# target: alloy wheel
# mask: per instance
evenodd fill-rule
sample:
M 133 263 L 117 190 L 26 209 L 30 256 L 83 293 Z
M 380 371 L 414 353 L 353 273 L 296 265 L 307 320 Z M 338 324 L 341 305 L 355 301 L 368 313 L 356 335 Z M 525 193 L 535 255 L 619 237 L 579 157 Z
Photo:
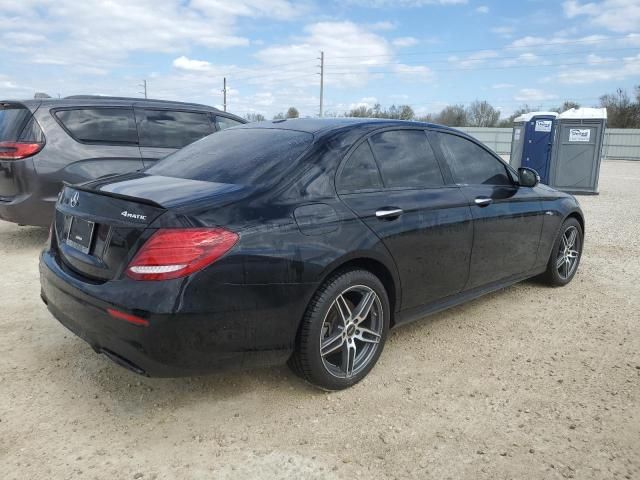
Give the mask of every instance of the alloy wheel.
M 320 333 L 319 345 L 320 353 L 324 367 L 331 375 L 341 378 L 349 378 L 356 375 L 366 367 L 374 356 L 382 338 L 383 322 L 383 308 L 379 297 L 372 288 L 362 285 L 356 285 L 348 288 L 338 295 L 332 303 L 325 316 Z
M 579 231 L 575 226 L 571 225 L 566 229 L 562 235 L 560 244 L 558 250 L 558 254 L 556 258 L 556 266 L 559 276 L 564 280 L 570 278 L 576 270 L 580 254 L 580 244 Z

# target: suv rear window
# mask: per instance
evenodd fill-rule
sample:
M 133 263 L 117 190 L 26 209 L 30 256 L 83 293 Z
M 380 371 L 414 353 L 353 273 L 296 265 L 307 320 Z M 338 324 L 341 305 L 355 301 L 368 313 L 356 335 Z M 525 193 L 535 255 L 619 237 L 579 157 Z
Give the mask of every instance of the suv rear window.
M 282 177 L 293 165 L 293 161 L 309 147 L 313 140 L 313 135 L 305 132 L 275 129 L 259 129 L 244 128 L 224 130 L 192 144 L 168 156 L 147 170 L 149 174 L 223 183 L 251 185 L 255 186 L 268 184 Z
M 56 117 L 75 140 L 86 143 L 131 144 L 137 145 L 138 139 L 133 108 L 90 108 L 59 110 L 54 113 Z
M 174 111 L 136 108 L 136 117 L 138 124 L 140 140 L 140 145 L 147 147 L 181 148 L 203 137 L 213 133 L 214 129 L 210 119 L 210 115 L 206 113 Z
M 0 141 L 5 141 L 14 142 L 19 140 L 19 137 L 27 122 L 31 115 L 31 113 L 28 109 L 18 105 L 10 105 L 0 104 Z

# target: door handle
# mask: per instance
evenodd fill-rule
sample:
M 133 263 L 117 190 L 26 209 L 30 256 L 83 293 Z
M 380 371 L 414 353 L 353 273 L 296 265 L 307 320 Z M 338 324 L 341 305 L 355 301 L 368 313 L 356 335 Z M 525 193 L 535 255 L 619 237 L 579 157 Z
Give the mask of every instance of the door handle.
M 475 204 L 481 207 L 483 207 L 487 206 L 493 202 L 492 198 L 486 197 L 477 197 L 475 200 Z
M 403 214 L 403 210 L 398 208 L 382 208 L 378 210 L 377 210 L 375 214 L 377 218 L 386 219 L 393 219 L 398 217 L 402 215 Z

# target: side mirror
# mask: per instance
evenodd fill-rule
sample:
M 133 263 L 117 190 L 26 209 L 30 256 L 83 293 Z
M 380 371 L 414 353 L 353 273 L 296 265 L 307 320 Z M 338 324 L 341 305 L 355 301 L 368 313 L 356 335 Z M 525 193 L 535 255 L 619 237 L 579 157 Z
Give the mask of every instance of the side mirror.
M 529 187 L 534 187 L 538 185 L 540 181 L 540 177 L 536 171 L 530 168 L 522 167 L 518 169 L 519 181 L 520 186 Z

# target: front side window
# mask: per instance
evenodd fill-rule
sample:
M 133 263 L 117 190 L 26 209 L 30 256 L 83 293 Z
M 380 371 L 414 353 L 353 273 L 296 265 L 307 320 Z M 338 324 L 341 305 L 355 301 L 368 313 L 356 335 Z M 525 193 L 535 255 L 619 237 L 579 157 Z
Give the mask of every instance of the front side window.
M 379 171 L 372 153 L 368 142 L 366 140 L 358 146 L 348 159 L 340 175 L 338 183 L 338 191 L 342 193 L 354 192 L 359 190 L 376 189 L 382 188 L 382 183 Z
M 472 185 L 476 184 L 495 185 L 513 185 L 505 166 L 498 159 L 482 148 L 468 139 L 452 134 L 437 132 L 436 135 L 439 140 L 440 146 L 454 179 L 457 184 L 467 184 Z
M 384 132 L 374 135 L 370 138 L 372 149 L 379 164 L 384 182 L 386 187 L 408 187 L 415 188 L 440 186 L 444 185 L 443 177 L 434 153 L 427 139 L 425 132 L 421 130 L 399 130 Z
M 241 122 L 234 120 L 233 119 L 221 116 L 216 116 L 216 120 L 219 130 L 221 130 L 232 127 L 237 126 L 242 124 Z
M 133 110 L 129 108 L 78 108 L 80 109 L 59 110 L 53 113 L 71 135 L 75 139 L 81 142 L 92 143 L 119 144 L 138 144 L 138 139 Z
M 211 122 L 207 113 L 146 109 L 136 109 L 136 115 L 141 147 L 181 148 L 212 133 L 213 129 Z

